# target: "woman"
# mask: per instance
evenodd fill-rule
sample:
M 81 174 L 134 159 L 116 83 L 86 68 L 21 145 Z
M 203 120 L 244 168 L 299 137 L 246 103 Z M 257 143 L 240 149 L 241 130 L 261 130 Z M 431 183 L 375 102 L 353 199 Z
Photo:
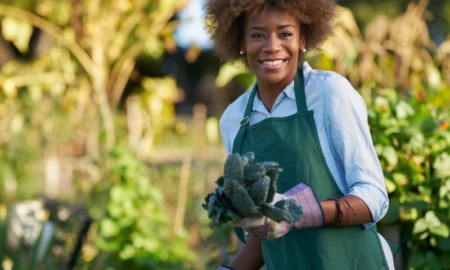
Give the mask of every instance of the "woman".
M 381 168 L 375 152 L 367 123 L 367 111 L 363 100 L 344 77 L 332 72 L 313 70 L 306 62 L 298 66 L 306 49 L 318 47 L 331 32 L 330 22 L 335 15 L 335 3 L 331 0 L 207 0 L 205 6 L 207 25 L 218 54 L 224 60 L 241 60 L 255 73 L 257 81 L 252 90 L 242 95 L 227 108 L 220 121 L 221 134 L 228 154 L 254 152 L 257 161 L 270 160 L 278 162 L 284 169 L 278 182 L 279 197 L 287 196 L 297 201 L 304 208 L 304 217 L 293 225 L 266 220 L 263 226 L 245 228 L 247 236 L 240 250 L 228 266 L 222 266 L 218 269 L 258 269 L 265 264 L 268 269 L 393 269 L 392 256 L 385 240 L 377 233 L 375 223 L 385 215 L 388 207 L 388 200 Z

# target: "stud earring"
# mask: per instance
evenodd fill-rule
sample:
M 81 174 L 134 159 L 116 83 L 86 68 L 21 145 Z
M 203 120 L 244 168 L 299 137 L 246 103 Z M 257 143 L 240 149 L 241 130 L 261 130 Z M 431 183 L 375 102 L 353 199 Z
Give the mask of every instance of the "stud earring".
M 304 53 L 306 53 L 307 49 L 305 48 L 303 48 L 302 51 Z
M 239 50 L 241 51 L 239 52 L 242 57 L 244 55 L 244 51 L 243 50 Z

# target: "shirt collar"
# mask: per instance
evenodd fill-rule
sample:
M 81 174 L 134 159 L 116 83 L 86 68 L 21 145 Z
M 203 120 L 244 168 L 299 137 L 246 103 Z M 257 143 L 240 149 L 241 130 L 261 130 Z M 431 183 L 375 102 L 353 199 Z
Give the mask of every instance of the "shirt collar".
M 273 110 L 285 97 L 295 100 L 294 82 L 293 80 L 290 84 L 289 83 L 278 96 L 275 102 Z M 265 113 L 267 113 L 267 111 L 262 102 L 259 98 L 257 94 L 256 93 L 253 103 L 253 110 Z
M 302 68 L 303 68 L 304 79 L 305 87 L 306 89 L 306 86 L 310 78 L 311 73 L 313 70 L 311 66 L 310 66 L 308 62 L 304 61 Z

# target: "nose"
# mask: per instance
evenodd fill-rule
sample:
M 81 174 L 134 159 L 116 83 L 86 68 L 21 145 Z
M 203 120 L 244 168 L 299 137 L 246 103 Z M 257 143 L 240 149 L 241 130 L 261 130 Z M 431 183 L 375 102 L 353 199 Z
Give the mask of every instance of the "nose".
M 271 34 L 273 35 L 269 35 L 267 39 L 264 47 L 264 51 L 267 52 L 275 52 L 279 50 L 280 50 L 281 46 L 280 40 L 276 34 Z

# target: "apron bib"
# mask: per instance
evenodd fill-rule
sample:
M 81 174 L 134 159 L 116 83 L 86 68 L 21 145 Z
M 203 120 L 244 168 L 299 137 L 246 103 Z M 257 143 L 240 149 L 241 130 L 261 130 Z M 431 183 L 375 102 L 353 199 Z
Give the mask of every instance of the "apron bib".
M 292 116 L 268 118 L 249 127 L 249 117 L 257 90 L 257 85 L 252 89 L 240 128 L 233 144 L 233 152 L 243 154 L 247 152 L 255 152 L 255 161 L 277 161 L 283 169 L 277 184 L 278 193 L 283 193 L 301 182 L 310 185 L 316 193 L 319 200 L 325 200 L 329 198 L 343 195 L 339 189 L 327 165 L 321 149 L 313 116 L 313 111 L 308 111 L 305 98 L 303 71 L 299 69 L 295 78 L 295 93 L 298 112 Z M 263 257 L 267 270 L 330 269 L 354 270 L 367 269 L 388 269 L 381 244 L 375 226 L 365 230 L 362 225 L 343 227 L 327 227 L 293 230 L 281 238 L 262 242 Z M 242 228 L 237 228 L 236 232 L 242 241 L 243 233 Z

